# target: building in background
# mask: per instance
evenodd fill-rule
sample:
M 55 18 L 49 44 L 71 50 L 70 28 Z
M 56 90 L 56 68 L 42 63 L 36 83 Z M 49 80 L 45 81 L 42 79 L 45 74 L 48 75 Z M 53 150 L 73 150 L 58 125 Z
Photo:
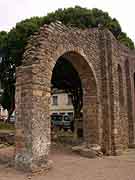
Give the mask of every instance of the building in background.
M 51 97 L 51 108 L 50 106 L 51 112 L 50 110 L 52 116 L 53 115 L 58 114 L 65 115 L 70 115 L 68 116 L 73 117 L 73 114 L 74 110 L 73 112 L 72 98 L 70 94 L 65 93 L 65 91 L 56 89 L 53 92 L 53 93 Z
M 50 107 L 51 111 L 50 110 L 52 116 L 53 115 L 59 114 L 63 115 L 67 115 L 71 117 L 72 119 L 74 114 L 73 112 L 74 112 L 72 103 L 72 99 L 70 94 L 65 93 L 65 91 L 61 90 L 59 90 L 55 89 L 51 97 L 51 103 Z M 0 119 L 2 120 L 6 120 L 8 116 L 8 111 L 3 109 L 1 105 L 0 106 Z M 15 119 L 15 112 L 13 112 L 13 114 L 11 116 L 11 120 L 14 119 Z M 0 88 L 0 92 L 2 91 Z

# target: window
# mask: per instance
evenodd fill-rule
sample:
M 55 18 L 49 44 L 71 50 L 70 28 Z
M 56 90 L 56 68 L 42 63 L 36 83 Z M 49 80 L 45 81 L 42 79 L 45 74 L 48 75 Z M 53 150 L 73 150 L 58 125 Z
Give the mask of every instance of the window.
M 52 104 L 54 105 L 58 105 L 58 96 L 53 96 L 52 99 Z
M 68 95 L 68 103 L 66 104 L 71 105 L 72 105 L 72 96 L 70 95 Z

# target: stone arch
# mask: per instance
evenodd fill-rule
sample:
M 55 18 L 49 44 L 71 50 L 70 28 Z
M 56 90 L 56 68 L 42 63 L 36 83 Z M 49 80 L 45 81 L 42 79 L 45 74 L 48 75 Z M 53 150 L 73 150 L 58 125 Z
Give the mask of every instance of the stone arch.
M 66 52 L 66 51 L 57 58 L 55 62 L 61 57 L 63 57 L 69 61 L 71 63 L 78 73 L 82 84 L 83 94 L 83 107 L 84 117 L 83 126 L 84 136 L 85 142 L 93 144 L 98 144 L 100 143 L 99 134 L 98 112 L 98 99 L 97 84 L 97 80 L 95 74 L 95 73 L 93 70 L 93 66 L 86 60 L 86 56 L 82 55 L 78 51 L 76 52 L 75 50 L 73 51 Z M 53 69 L 55 65 L 56 64 L 54 64 Z
M 134 138 L 134 131 L 133 122 L 133 118 L 132 114 L 133 114 L 132 104 L 132 100 L 131 85 L 130 71 L 130 67 L 129 62 L 127 59 L 125 62 L 125 67 L 126 83 L 126 93 L 127 91 L 126 98 L 126 102 L 128 121 L 128 130 L 129 140 L 129 144 L 130 146 L 133 142 Z
M 29 43 L 24 54 L 23 65 L 17 69 L 16 97 L 16 115 L 17 119 L 16 126 L 16 144 L 15 163 L 16 167 L 22 169 L 30 171 L 42 167 L 46 166 L 48 161 L 48 157 L 50 146 L 51 141 L 50 136 L 50 109 L 51 85 L 51 80 L 53 69 L 59 57 L 63 56 L 71 62 L 79 74 L 81 80 L 84 93 L 83 101 L 84 106 L 83 109 L 85 113 L 84 122 L 84 137 L 86 142 L 92 144 L 101 144 L 101 136 L 100 131 L 102 127 L 100 127 L 99 118 L 99 111 L 99 89 L 95 70 L 93 64 L 84 51 L 84 48 L 80 48 L 80 42 L 78 42 L 78 36 L 72 33 L 73 38 L 71 39 L 70 35 L 67 31 L 66 27 L 64 27 L 65 34 L 56 31 L 52 32 L 52 30 L 45 27 L 36 35 L 30 41 L 30 45 Z M 76 39 L 73 42 L 72 39 Z M 58 24 L 58 28 L 60 28 Z

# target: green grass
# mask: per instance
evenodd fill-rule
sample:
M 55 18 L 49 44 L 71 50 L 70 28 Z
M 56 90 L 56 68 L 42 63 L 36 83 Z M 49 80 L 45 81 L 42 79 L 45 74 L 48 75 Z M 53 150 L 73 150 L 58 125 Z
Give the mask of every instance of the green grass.
M 5 122 L 0 122 L 0 130 L 14 130 L 15 128 L 13 124 L 3 123 Z

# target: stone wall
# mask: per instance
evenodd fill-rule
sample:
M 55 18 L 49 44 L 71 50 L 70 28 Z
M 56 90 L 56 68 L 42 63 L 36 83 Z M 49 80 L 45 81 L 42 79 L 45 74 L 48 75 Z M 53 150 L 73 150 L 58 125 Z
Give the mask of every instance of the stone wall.
M 134 122 L 135 112 L 133 111 L 135 106 L 134 100 L 135 92 L 133 74 L 135 71 L 135 52 L 131 52 L 120 45 L 118 43 L 110 32 L 105 29 L 88 29 L 84 30 L 73 28 L 69 28 L 63 25 L 59 22 L 51 23 L 49 26 L 45 25 L 39 29 L 41 30 L 34 34 L 29 41 L 23 58 L 23 65 L 17 69 L 16 100 L 16 114 L 17 118 L 16 127 L 16 148 L 15 163 L 18 168 L 30 171 L 34 169 L 46 167 L 51 140 L 50 139 L 50 94 L 51 80 L 53 69 L 58 59 L 62 56 L 71 62 L 79 74 L 82 83 L 83 93 L 83 121 L 84 141 L 90 144 L 99 144 L 105 154 L 117 154 L 124 148 L 130 144 L 134 144 Z M 128 60 L 129 65 L 125 67 L 125 61 Z
M 121 71 L 121 77 L 119 80 L 119 87 L 122 89 L 119 89 L 120 94 L 119 99 L 120 117 L 119 134 L 121 134 L 119 137 L 120 144 L 126 148 L 128 146 L 133 146 L 133 145 L 135 142 L 135 100 L 134 102 L 135 92 L 134 76 L 135 68 L 135 51 L 130 50 L 117 42 L 113 37 L 113 43 L 112 41 L 114 53 L 114 58 L 116 58 L 118 67 L 119 74 Z

